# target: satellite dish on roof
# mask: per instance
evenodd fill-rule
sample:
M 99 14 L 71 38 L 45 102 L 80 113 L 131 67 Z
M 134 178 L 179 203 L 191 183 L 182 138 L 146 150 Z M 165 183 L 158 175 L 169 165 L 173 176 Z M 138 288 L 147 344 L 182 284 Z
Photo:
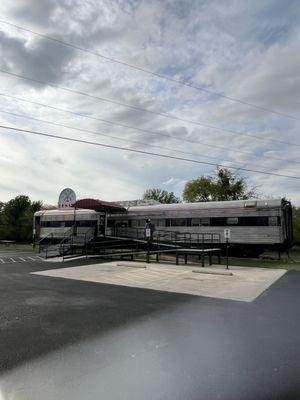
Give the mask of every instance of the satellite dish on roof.
M 71 189 L 70 188 L 66 188 L 60 193 L 58 203 L 58 208 L 68 208 L 73 207 L 76 201 L 76 196 L 75 192 Z

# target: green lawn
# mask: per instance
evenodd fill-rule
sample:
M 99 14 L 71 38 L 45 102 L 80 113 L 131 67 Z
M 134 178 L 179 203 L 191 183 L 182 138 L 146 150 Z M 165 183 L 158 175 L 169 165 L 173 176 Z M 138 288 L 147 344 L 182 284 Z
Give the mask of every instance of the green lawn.
M 281 253 L 281 258 L 279 261 L 277 252 L 267 252 L 262 255 L 262 257 L 255 259 L 245 258 L 229 257 L 229 265 L 236 266 L 247 266 L 252 267 L 271 268 L 275 268 L 291 270 L 300 270 L 300 247 L 295 247 L 289 251 L 289 258 L 286 253 Z M 161 262 L 169 262 L 173 263 L 175 260 L 175 256 L 168 255 L 170 256 L 161 256 Z M 134 259 L 141 261 L 145 261 L 145 257 L 138 256 Z M 226 258 L 222 256 L 221 263 L 226 266 Z M 152 262 L 155 262 L 155 257 L 151 256 Z M 216 262 L 215 258 L 213 256 L 213 262 Z M 199 264 L 198 260 L 196 263 Z M 192 257 L 190 257 L 191 262 Z
M 26 243 L 18 243 L 6 244 L 0 243 L 0 252 L 17 251 L 22 252 L 33 251 L 33 248 L 32 244 Z
M 274 252 L 268 252 L 264 253 L 261 257 L 257 259 L 237 258 L 229 258 L 229 265 L 242 266 L 249 266 L 267 268 L 281 268 L 289 270 L 293 269 L 300 270 L 300 247 L 294 247 L 289 251 L 289 256 L 285 253 L 280 254 L 282 259 L 278 260 L 278 254 Z M 224 264 L 226 261 L 223 257 L 222 263 Z

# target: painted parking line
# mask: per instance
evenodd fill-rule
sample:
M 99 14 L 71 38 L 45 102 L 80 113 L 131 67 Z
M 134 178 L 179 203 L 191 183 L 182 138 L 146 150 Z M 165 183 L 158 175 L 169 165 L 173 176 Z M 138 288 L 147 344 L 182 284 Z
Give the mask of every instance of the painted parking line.
M 18 256 L 14 256 L 14 258 L 12 257 L 8 257 L 0 258 L 0 263 L 4 264 L 11 263 L 30 262 L 35 262 L 44 261 L 44 259 L 42 257 L 38 256 L 34 257 L 28 256 L 24 257 Z M 1 400 L 1 397 L 0 399 Z

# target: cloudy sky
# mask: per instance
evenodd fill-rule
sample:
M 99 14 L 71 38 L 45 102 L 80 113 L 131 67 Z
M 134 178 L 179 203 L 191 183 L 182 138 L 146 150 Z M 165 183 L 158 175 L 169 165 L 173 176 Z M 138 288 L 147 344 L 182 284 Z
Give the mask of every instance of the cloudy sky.
M 300 176 L 300 23 L 300 2 L 296 0 L 223 0 L 136 0 L 0 0 L 0 124 L 57 135 L 219 164 L 295 176 Z M 0 200 L 5 201 L 19 194 L 26 194 L 36 200 L 40 199 L 47 203 L 56 203 L 59 192 L 65 187 L 74 188 L 78 198 L 89 197 L 116 200 L 139 198 L 147 187 L 160 187 L 180 195 L 186 181 L 201 175 L 213 174 L 217 167 L 150 156 L 10 131 L 0 128 Z M 300 206 L 300 180 L 240 171 L 240 175 L 247 177 L 250 185 L 258 185 L 261 193 L 267 196 L 285 196 Z M 178 84 L 100 57 L 96 53 L 191 84 L 199 89 Z M 13 26 L 14 25 L 90 50 L 85 52 Z M 21 75 L 38 81 L 26 80 L 11 74 Z

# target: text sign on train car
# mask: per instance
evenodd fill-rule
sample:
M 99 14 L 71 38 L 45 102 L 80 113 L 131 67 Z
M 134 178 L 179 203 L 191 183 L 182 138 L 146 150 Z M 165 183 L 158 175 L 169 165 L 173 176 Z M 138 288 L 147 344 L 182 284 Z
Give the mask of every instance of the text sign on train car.
M 151 229 L 150 228 L 146 228 L 145 230 L 145 234 L 146 238 L 150 238 L 151 236 Z
M 58 203 L 58 208 L 72 208 L 76 201 L 76 196 L 75 192 L 71 189 L 70 188 L 66 188 L 60 193 Z
M 230 239 L 230 229 L 226 228 L 225 230 L 224 228 L 224 238 L 226 239 Z

